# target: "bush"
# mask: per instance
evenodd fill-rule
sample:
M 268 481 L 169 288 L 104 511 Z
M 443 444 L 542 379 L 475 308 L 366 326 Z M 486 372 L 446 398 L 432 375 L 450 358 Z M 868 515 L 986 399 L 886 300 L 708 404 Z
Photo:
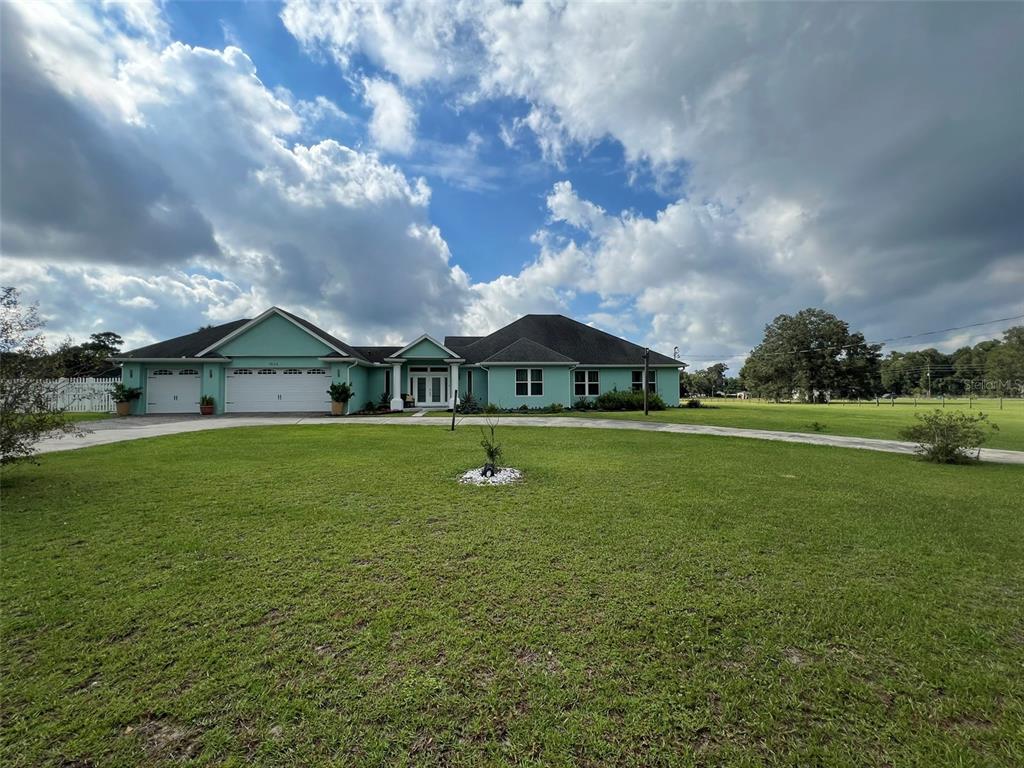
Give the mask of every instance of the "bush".
M 484 450 L 486 458 L 486 464 L 491 465 L 495 471 L 498 469 L 498 463 L 502 454 L 502 446 L 497 442 L 496 435 L 497 421 L 488 420 L 486 429 L 481 427 L 482 440 L 480 441 L 480 445 Z
M 686 403 L 684 407 L 689 408 L 702 408 L 703 406 L 702 402 L 698 399 L 694 398 L 690 398 Z
M 350 384 L 343 382 L 341 383 L 331 383 L 328 390 L 326 391 L 332 401 L 345 404 L 352 398 L 354 392 Z M 372 404 L 370 410 L 372 410 Z
M 471 414 L 480 413 L 483 409 L 480 403 L 471 395 L 466 395 L 460 398 L 460 402 L 458 406 L 458 412 L 466 414 Z
M 917 453 L 927 460 L 938 463 L 965 463 L 976 460 L 980 452 L 980 447 L 987 438 L 986 424 L 990 430 L 998 430 L 997 425 L 989 423 L 987 414 L 980 413 L 976 415 L 957 411 L 945 412 L 939 409 L 930 412 L 915 414 L 918 423 L 900 431 L 899 436 L 903 439 L 917 443 Z
M 500 408 L 496 404 L 488 402 L 483 411 L 484 413 L 492 415 L 500 413 Z
M 573 403 L 573 409 L 581 411 L 591 411 L 596 409 L 595 403 L 584 396 Z
M 619 411 L 643 410 L 644 404 L 643 391 L 625 391 L 613 390 L 599 395 L 595 401 L 596 408 L 600 410 Z M 652 393 L 648 395 L 648 410 L 664 410 L 666 405 L 659 395 Z
M 110 394 L 115 403 L 119 403 L 130 402 L 139 398 L 142 392 L 141 388 L 131 388 L 120 382 L 112 386 Z
M 554 402 L 549 405 L 546 410 L 551 413 L 560 413 L 564 411 L 564 406 L 560 403 Z

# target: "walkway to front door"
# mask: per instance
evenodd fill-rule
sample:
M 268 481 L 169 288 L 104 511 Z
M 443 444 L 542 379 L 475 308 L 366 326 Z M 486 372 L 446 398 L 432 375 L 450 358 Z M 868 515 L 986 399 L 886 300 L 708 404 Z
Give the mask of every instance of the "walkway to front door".
M 449 397 L 449 376 L 447 367 L 410 367 L 410 390 L 413 395 L 416 406 L 429 407 L 441 407 L 447 405 Z

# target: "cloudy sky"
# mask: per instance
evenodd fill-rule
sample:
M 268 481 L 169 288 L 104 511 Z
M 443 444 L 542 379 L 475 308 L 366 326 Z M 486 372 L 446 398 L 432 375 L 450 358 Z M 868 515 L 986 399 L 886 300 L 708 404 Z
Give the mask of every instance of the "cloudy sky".
M 81 338 L 97 330 L 117 330 L 134 345 L 257 313 L 274 303 L 306 316 L 354 343 L 393 343 L 423 333 L 485 333 L 526 312 L 563 312 L 702 366 L 712 359 L 742 357 L 775 315 L 809 306 L 827 307 L 874 340 L 1024 313 L 1024 4 L 655 4 L 351 3 L 344 0 L 296 0 L 284 3 L 2 4 L 2 214 L 0 280 L 39 302 L 53 332 Z M 996 334 L 1010 323 L 920 340 L 948 347 Z

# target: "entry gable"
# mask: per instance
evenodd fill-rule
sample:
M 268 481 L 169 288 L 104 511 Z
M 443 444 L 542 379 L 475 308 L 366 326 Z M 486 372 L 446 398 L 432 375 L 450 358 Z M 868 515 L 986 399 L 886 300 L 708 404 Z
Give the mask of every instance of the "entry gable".
M 319 357 L 335 354 L 345 354 L 344 350 L 338 349 L 282 313 L 273 308 L 216 344 L 213 348 L 222 355 L 236 357 Z
M 459 355 L 425 333 L 413 342 L 390 355 L 389 359 L 403 359 L 407 360 L 416 358 L 443 359 L 460 359 Z

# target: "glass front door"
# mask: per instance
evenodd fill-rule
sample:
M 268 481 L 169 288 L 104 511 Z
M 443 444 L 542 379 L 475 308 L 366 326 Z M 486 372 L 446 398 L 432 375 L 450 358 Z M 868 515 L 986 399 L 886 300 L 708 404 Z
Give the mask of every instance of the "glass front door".
M 447 404 L 448 388 L 448 376 L 444 374 L 427 373 L 429 374 L 416 374 L 412 376 L 415 401 L 417 406 L 439 406 Z

